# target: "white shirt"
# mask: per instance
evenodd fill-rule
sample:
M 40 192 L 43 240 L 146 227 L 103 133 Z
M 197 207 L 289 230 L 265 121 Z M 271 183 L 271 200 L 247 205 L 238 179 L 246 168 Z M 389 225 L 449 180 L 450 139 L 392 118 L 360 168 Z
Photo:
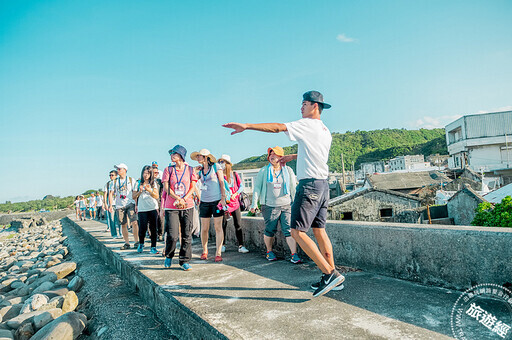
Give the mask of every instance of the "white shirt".
M 97 207 L 102 207 L 103 205 L 103 199 L 101 195 L 97 195 L 96 198 Z
M 90 197 L 88 198 L 89 202 L 89 207 L 94 207 L 95 205 L 95 201 L 96 201 L 95 197 Z
M 138 212 L 144 212 L 148 211 L 157 210 L 159 206 L 158 200 L 152 197 L 148 191 L 145 190 L 144 189 L 138 198 L 137 203 Z M 153 185 L 153 189 L 157 188 L 158 191 L 158 185 L 156 181 L 155 181 Z
M 299 180 L 312 178 L 315 179 L 328 179 L 328 168 L 327 164 L 332 138 L 331 133 L 321 120 L 309 118 L 303 118 L 293 122 L 285 123 L 288 131 L 284 131 L 291 141 L 298 141 L 297 166 L 297 177 Z
M 133 178 L 126 176 L 123 180 L 119 176 L 115 181 L 114 185 L 115 203 L 116 209 L 123 208 L 130 204 L 136 204 L 132 196 L 134 186 L 136 182 Z M 124 198 L 120 197 L 123 196 Z

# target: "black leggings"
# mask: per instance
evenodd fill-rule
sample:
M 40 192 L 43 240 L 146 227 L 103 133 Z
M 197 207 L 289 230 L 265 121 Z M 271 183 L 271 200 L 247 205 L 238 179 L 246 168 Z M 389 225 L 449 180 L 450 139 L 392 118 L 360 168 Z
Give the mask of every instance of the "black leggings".
M 142 212 L 138 212 L 139 232 L 138 230 L 139 238 L 139 243 L 144 245 L 144 240 L 149 225 L 151 243 L 151 247 L 156 247 L 157 237 L 157 222 L 158 214 L 157 210 L 152 210 L 150 211 Z
M 181 245 L 179 253 L 179 265 L 190 262 L 192 255 L 192 237 L 193 215 L 194 208 L 189 208 L 184 210 L 165 210 L 165 222 L 166 242 L 164 254 L 166 258 L 174 258 L 176 247 L 179 237 L 179 231 L 181 231 Z
M 238 241 L 238 245 L 241 246 L 244 244 L 243 239 L 243 233 L 241 223 L 240 225 L 241 219 L 241 212 L 239 207 L 238 209 L 232 212 L 231 215 L 233 218 L 233 222 L 235 229 L 236 236 Z M 222 225 L 224 234 L 224 240 L 223 244 L 226 244 L 226 230 L 228 222 L 226 218 L 226 214 L 224 214 Z

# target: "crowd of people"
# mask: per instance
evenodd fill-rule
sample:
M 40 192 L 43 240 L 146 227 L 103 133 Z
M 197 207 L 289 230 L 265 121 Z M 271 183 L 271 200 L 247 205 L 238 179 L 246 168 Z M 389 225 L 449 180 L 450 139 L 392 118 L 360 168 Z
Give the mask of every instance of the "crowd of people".
M 199 232 L 199 223 L 194 222 L 198 214 L 202 249 L 201 260 L 209 260 L 208 247 L 210 223 L 212 219 L 215 231 L 215 262 L 221 262 L 228 219 L 233 218 L 239 253 L 247 253 L 241 225 L 240 196 L 244 189 L 240 176 L 233 170 L 230 156 L 224 154 L 218 160 L 206 149 L 191 153 L 190 159 L 198 163 L 194 168 L 187 163 L 185 146 L 177 145 L 168 151 L 172 162 L 161 172 L 155 162 L 142 168 L 138 181 L 127 175 L 128 167 L 122 162 L 109 172 L 110 179 L 105 186 L 102 207 L 105 211 L 108 227 L 113 237 L 117 237 L 120 230 L 124 241 L 121 250 L 131 249 L 128 226 L 131 226 L 135 248 L 141 254 L 144 250 L 144 240 L 148 233 L 150 238 L 150 254 L 158 254 L 157 241 L 165 235 L 165 245 L 163 252 L 165 269 L 171 267 L 179 241 L 179 265 L 186 271 L 190 270 L 192 234 Z M 288 123 L 227 123 L 222 126 L 233 130 L 232 135 L 248 130 L 272 133 L 284 132 L 290 140 L 298 143 L 298 154 L 285 155 L 281 147 L 267 148 L 268 165 L 259 170 L 253 190 L 253 200 L 249 210 L 254 213 L 260 203 L 265 225 L 264 238 L 267 260 L 274 261 L 273 242 L 279 223 L 291 253 L 291 262 L 298 263 L 302 261 L 297 253 L 297 244 L 311 258 L 322 272 L 321 280 L 311 285 L 314 297 L 323 295 L 329 291 L 342 289 L 345 278 L 335 268 L 332 244 L 325 230 L 329 195 L 327 162 L 332 139 L 330 131 L 321 120 L 322 110 L 332 107 L 323 101 L 323 95 L 317 91 L 307 91 L 303 96 L 301 109 L 302 119 Z M 94 218 L 99 200 L 92 195 L 87 203 L 82 195 L 77 201 L 77 218 L 85 218 L 85 212 L 89 209 L 90 218 Z M 297 181 L 293 170 L 285 164 L 291 160 L 297 160 Z M 306 234 L 311 228 L 317 244 Z

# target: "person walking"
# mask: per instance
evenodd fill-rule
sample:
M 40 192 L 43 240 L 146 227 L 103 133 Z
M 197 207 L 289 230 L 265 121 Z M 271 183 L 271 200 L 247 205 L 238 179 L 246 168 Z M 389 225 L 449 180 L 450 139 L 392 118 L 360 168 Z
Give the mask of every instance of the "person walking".
M 163 184 L 160 178 L 157 177 L 161 175 L 160 174 L 157 166 L 152 165 L 152 169 L 154 177 L 155 180 L 159 187 L 159 205 L 157 223 L 157 241 L 161 242 L 163 241 L 164 223 L 164 209 L 162 205 L 164 200 L 162 196 L 163 196 L 164 191 L 163 190 Z
M 76 213 L 76 219 L 79 220 L 80 218 L 80 196 L 76 196 L 76 197 L 73 203 L 75 205 Z
M 185 159 L 187 151 L 182 145 L 175 145 L 169 152 L 172 161 L 175 164 L 166 168 L 163 173 L 162 181 L 166 195 L 164 204 L 165 212 L 165 225 L 166 239 L 164 268 L 170 268 L 172 264 L 172 258 L 174 257 L 178 240 L 180 240 L 179 263 L 182 269 L 186 271 L 191 270 L 190 262 L 192 255 L 192 234 L 194 203 L 192 197 L 197 178 L 193 168 L 185 163 Z
M 112 206 L 115 199 L 115 207 L 118 220 L 121 225 L 123 240 L 124 238 L 125 243 L 121 248 L 122 251 L 130 248 L 128 225 L 129 222 L 132 227 L 132 231 L 134 240 L 134 247 L 138 249 L 139 241 L 138 234 L 137 215 L 135 211 L 135 203 L 133 196 L 135 181 L 132 177 L 127 176 L 128 167 L 123 163 L 114 166 L 118 173 L 118 177 L 114 183 L 114 189 L 110 196 L 110 205 Z
M 260 169 L 257 175 L 253 191 L 253 196 L 250 211 L 254 214 L 257 207 L 258 200 L 259 200 L 263 217 L 265 222 L 264 241 L 266 248 L 266 259 L 274 262 L 277 258 L 273 251 L 273 244 L 279 221 L 283 235 L 291 251 L 291 257 L 290 261 L 293 263 L 301 263 L 302 261 L 297 253 L 297 245 L 290 231 L 291 207 L 291 203 L 296 191 L 296 181 L 294 172 L 289 166 L 282 166 L 279 162 L 284 155 L 284 151 L 281 147 L 277 146 L 267 150 L 267 157 L 269 164 Z
M 145 236 L 149 226 L 151 246 L 150 253 L 153 254 L 157 254 L 158 252 L 156 248 L 157 236 L 157 224 L 159 201 L 159 189 L 158 184 L 155 179 L 153 170 L 148 164 L 142 168 L 140 180 L 138 182 L 138 187 L 136 191 L 133 191 L 132 197 L 137 203 L 138 226 L 139 228 L 138 232 L 139 240 L 137 251 L 139 253 L 143 252 Z
M 107 225 L 107 230 L 110 230 L 112 238 L 118 239 L 120 233 L 118 220 L 117 218 L 117 214 L 115 214 L 115 200 L 110 200 L 110 195 L 113 195 L 114 191 L 114 184 L 117 178 L 118 174 L 116 170 L 111 170 L 109 173 L 110 180 L 106 183 L 103 190 L 104 194 L 104 209 L 106 217 Z
M 231 195 L 229 204 L 227 205 L 228 209 L 227 213 L 224 214 L 222 224 L 224 239 L 223 241 L 222 252 L 225 251 L 226 237 L 226 231 L 230 215 L 232 217 L 236 236 L 238 243 L 238 251 L 241 253 L 248 253 L 249 251 L 244 245 L 243 231 L 241 224 L 241 213 L 239 200 L 240 194 L 244 191 L 244 187 L 238 174 L 232 170 L 232 165 L 230 156 L 224 153 L 218 160 L 219 166 L 223 171 L 226 182 Z
M 101 196 L 100 192 L 96 192 L 95 198 L 96 202 L 96 216 L 98 220 L 101 220 L 102 218 L 103 206 L 104 204 L 102 194 Z
M 215 262 L 222 262 L 221 250 L 224 238 L 222 227 L 222 220 L 226 203 L 226 192 L 224 184 L 224 177 L 222 169 L 216 166 L 216 158 L 206 149 L 202 149 L 198 152 L 191 153 L 191 159 L 201 163 L 195 170 L 199 173 L 200 191 L 201 189 L 200 200 L 199 213 L 201 221 L 201 239 L 203 250 L 200 260 L 207 260 L 208 256 L 208 247 L 207 249 L 209 235 L 210 221 L 211 217 L 213 217 L 216 236 L 216 251 Z
M 80 213 L 80 220 L 86 221 L 86 218 L 87 202 L 84 196 L 82 195 L 80 195 L 79 197 L 80 203 L 79 201 Z
M 318 288 L 313 292 L 313 297 L 321 296 L 343 282 L 345 278 L 336 269 L 334 263 L 332 245 L 325 228 L 329 195 L 328 174 L 328 167 L 327 163 L 332 139 L 330 131 L 321 120 L 322 111 L 332 106 L 324 102 L 322 93 L 315 91 L 309 91 L 304 93 L 301 109 L 302 119 L 288 123 L 263 123 L 259 124 L 227 123 L 222 126 L 233 129 L 232 135 L 248 130 L 253 130 L 271 133 L 285 132 L 289 139 L 298 143 L 298 154 L 283 156 L 280 161 L 282 165 L 293 159 L 297 159 L 297 176 L 299 181 L 292 207 L 291 216 L 291 232 L 292 236 L 303 250 L 315 263 L 323 273 L 319 282 L 313 285 Z M 306 233 L 311 227 L 318 243 L 318 247 Z
M 96 201 L 95 194 L 93 191 L 90 196 L 88 200 L 89 202 L 88 207 L 90 218 L 91 220 L 96 218 Z

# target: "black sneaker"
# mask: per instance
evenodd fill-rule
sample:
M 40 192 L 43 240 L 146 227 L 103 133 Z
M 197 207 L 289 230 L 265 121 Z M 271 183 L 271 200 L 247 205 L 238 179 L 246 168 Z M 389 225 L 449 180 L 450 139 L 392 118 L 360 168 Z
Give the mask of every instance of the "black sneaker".
M 125 250 L 130 249 L 130 244 L 126 243 L 121 247 L 120 248 L 121 250 Z
M 338 285 L 333 288 L 332 287 L 332 291 L 339 291 L 343 289 L 344 289 L 344 287 L 343 283 L 338 283 Z M 317 282 L 310 285 L 311 289 L 314 290 L 318 289 L 320 285 L 320 282 Z
M 339 273 L 335 268 L 331 274 L 323 274 L 318 287 L 313 294 L 313 297 L 317 297 L 323 295 L 328 292 L 340 283 L 342 283 L 345 279 L 345 277 Z

